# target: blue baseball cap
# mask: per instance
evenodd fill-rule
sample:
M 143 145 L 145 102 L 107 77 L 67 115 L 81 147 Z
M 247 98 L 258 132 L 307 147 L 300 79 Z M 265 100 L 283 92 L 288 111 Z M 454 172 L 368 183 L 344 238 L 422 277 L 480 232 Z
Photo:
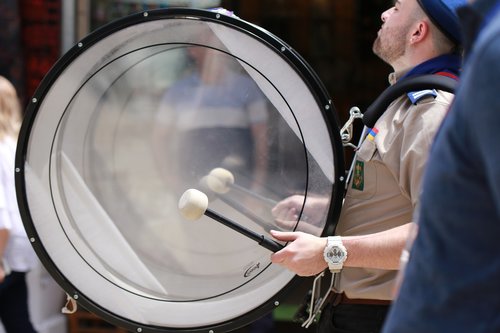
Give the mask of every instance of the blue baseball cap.
M 461 29 L 459 19 L 456 12 L 456 9 L 467 4 L 467 0 L 417 0 L 420 5 L 427 15 L 438 28 L 449 38 L 454 42 L 458 44 L 462 43 Z

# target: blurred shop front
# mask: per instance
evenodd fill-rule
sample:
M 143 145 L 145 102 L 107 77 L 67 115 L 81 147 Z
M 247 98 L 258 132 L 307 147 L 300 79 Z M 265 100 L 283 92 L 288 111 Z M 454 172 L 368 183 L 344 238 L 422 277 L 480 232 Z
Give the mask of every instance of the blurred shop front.
M 371 53 L 372 43 L 380 26 L 380 13 L 392 3 L 387 0 L 362 1 L 310 0 L 126 0 L 3 0 L 0 4 L 0 17 L 8 28 L 0 30 L 0 73 L 14 82 L 25 102 L 30 98 L 42 78 L 60 56 L 90 32 L 115 19 L 140 11 L 180 6 L 199 8 L 207 8 L 220 6 L 233 11 L 241 18 L 261 26 L 284 40 L 300 53 L 317 73 L 334 100 L 334 104 L 343 118 L 347 114 L 348 108 L 354 104 L 364 108 L 387 86 L 386 77 L 390 69 Z
M 386 0 L 365 1 L 361 0 L 143 0 L 0 0 L 0 21 L 6 22 L 6 29 L 0 30 L 0 75 L 5 76 L 14 83 L 22 99 L 23 105 L 27 105 L 40 82 L 60 56 L 91 32 L 116 19 L 138 12 L 160 8 L 179 7 L 204 8 L 223 7 L 234 12 L 240 18 L 263 27 L 282 39 L 303 56 L 316 72 L 332 98 L 342 123 L 347 119 L 349 108 L 355 105 L 365 109 L 387 85 L 386 77 L 390 69 L 371 53 L 373 41 L 380 26 L 380 13 L 391 5 L 392 1 Z M 123 332 L 81 309 L 74 315 L 64 315 L 60 312 L 66 301 L 65 293 L 52 280 L 41 264 L 29 277 L 32 314 L 34 323 L 40 333 L 113 332 Z M 273 314 L 275 326 L 268 330 L 250 327 L 239 330 L 239 332 L 307 332 L 297 323 L 293 323 L 291 319 L 311 286 L 311 279 L 304 279 L 303 287 L 290 296 L 289 302 Z

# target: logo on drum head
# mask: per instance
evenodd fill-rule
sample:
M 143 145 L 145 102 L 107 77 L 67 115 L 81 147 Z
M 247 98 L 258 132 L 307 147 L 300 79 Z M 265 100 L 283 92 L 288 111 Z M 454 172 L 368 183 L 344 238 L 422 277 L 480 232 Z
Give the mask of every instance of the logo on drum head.
M 255 273 L 256 271 L 260 270 L 260 263 L 256 263 L 258 264 L 253 264 L 245 271 L 244 276 L 245 277 L 249 277 Z

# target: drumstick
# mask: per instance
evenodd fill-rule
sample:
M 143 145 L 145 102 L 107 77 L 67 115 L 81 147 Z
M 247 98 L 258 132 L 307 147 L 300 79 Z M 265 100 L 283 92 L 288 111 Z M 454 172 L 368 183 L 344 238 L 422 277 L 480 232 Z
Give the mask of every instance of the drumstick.
M 229 170 L 219 167 L 211 170 L 206 179 L 207 186 L 215 193 L 224 194 L 230 191 L 231 188 L 251 196 L 261 201 L 266 202 L 274 207 L 277 203 L 277 202 L 269 198 L 263 196 L 257 193 L 239 185 L 235 183 L 235 179 L 233 174 Z
M 212 190 L 213 187 L 218 185 L 213 185 L 214 182 L 220 182 L 217 180 L 212 182 L 212 187 L 208 183 L 208 179 L 213 176 L 207 175 L 202 178 L 199 183 L 201 188 L 205 194 L 213 194 L 217 197 L 222 201 L 236 210 L 240 213 L 244 215 L 249 219 L 262 227 L 267 231 L 269 231 L 276 228 L 276 226 L 266 221 L 260 217 L 256 214 L 249 208 L 245 206 L 236 200 L 232 199 L 232 197 Z M 208 201 L 212 201 L 210 196 Z
M 254 192 L 247 189 L 234 183 L 235 179 L 233 175 L 229 170 L 220 167 L 212 170 L 208 175 L 204 177 L 204 186 L 208 187 L 211 191 L 217 194 L 225 194 L 232 188 L 249 195 L 259 200 L 266 202 L 274 207 L 278 204 L 278 202 Z M 307 215 L 301 213 L 301 221 L 307 221 L 308 219 Z M 223 198 L 223 196 L 219 195 L 219 197 Z
M 263 247 L 273 252 L 277 252 L 283 248 L 283 246 L 275 241 L 242 226 L 235 222 L 216 213 L 208 208 L 208 198 L 205 193 L 202 192 L 195 189 L 187 189 L 181 197 L 178 204 L 178 207 L 181 214 L 185 219 L 194 221 L 199 219 L 204 215 L 222 224 L 247 237 L 255 241 Z

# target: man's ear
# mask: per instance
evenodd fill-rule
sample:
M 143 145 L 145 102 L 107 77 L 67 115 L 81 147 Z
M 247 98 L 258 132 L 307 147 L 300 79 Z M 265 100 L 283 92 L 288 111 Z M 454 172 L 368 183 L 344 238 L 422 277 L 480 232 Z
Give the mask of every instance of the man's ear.
M 410 38 L 410 44 L 413 44 L 418 43 L 425 39 L 429 33 L 429 23 L 423 20 L 416 22 L 411 31 L 412 32 Z

